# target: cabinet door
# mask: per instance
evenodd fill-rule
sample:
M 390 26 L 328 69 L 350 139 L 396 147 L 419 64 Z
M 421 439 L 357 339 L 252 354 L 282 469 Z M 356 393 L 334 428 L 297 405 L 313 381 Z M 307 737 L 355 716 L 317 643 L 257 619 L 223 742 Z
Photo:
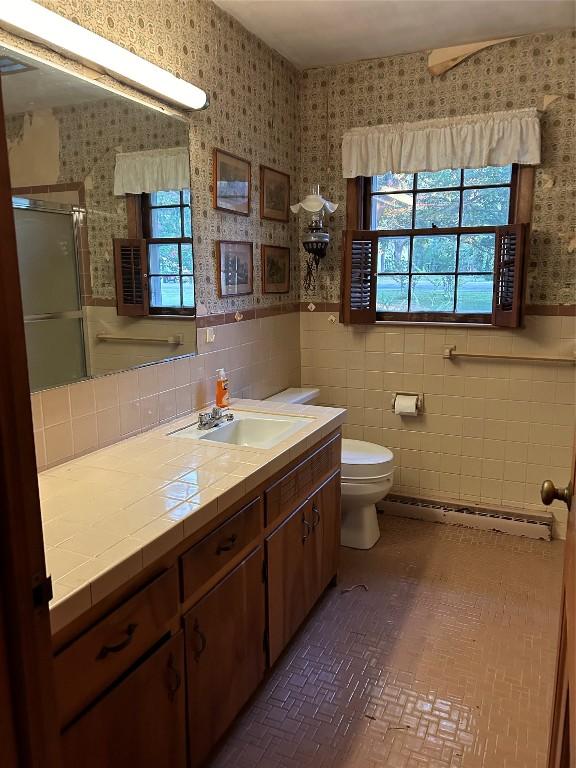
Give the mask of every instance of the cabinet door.
M 338 473 L 324 484 L 314 498 L 315 511 L 313 520 L 316 551 L 320 553 L 317 557 L 318 581 L 318 595 L 322 592 L 337 573 L 339 558 L 341 509 L 340 505 L 341 487 L 340 473 Z
M 310 562 L 317 556 L 311 547 L 313 499 L 310 499 L 291 514 L 285 522 L 266 540 L 268 573 L 269 656 L 270 664 L 274 663 L 286 645 L 294 634 L 313 605 L 317 592 L 315 569 Z
M 64 768 L 125 768 L 132 765 L 141 768 L 156 768 L 169 765 L 173 768 L 186 768 L 185 706 L 183 633 L 179 632 L 139 666 L 122 682 L 62 733 L 62 753 Z
M 310 507 L 307 511 L 307 518 L 310 523 L 310 535 L 306 540 L 305 552 L 304 581 L 306 588 L 305 593 L 309 601 L 308 609 L 310 609 L 337 573 L 339 552 L 340 520 L 340 477 L 339 473 L 324 483 L 311 499 Z
M 191 767 L 200 766 L 263 678 L 265 666 L 264 638 L 265 624 L 265 599 L 263 577 L 263 550 L 259 547 L 185 615 L 185 624 L 188 694 L 189 750 Z

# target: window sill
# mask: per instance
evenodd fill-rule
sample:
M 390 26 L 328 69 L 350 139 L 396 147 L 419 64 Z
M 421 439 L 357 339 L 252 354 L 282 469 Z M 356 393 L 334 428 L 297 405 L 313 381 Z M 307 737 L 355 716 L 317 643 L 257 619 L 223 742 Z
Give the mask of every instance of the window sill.
M 489 323 L 458 322 L 436 321 L 422 321 L 400 320 L 395 321 L 391 320 L 376 320 L 375 325 L 382 326 L 406 326 L 410 327 L 414 326 L 423 327 L 463 328 L 488 329 L 503 330 L 503 328 Z
M 156 312 L 152 312 L 147 315 L 148 318 L 156 319 L 171 320 L 196 320 L 196 314 L 176 314 L 178 313 L 171 314 L 167 314 Z

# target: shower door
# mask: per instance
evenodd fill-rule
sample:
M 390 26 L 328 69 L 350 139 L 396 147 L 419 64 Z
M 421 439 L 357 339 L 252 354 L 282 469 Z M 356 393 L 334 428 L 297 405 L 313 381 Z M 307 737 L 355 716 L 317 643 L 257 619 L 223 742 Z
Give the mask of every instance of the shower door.
M 15 198 L 13 202 L 25 328 L 30 387 L 34 391 L 75 381 L 87 375 L 82 307 L 80 294 L 76 234 L 76 219 L 80 212 L 70 206 Z

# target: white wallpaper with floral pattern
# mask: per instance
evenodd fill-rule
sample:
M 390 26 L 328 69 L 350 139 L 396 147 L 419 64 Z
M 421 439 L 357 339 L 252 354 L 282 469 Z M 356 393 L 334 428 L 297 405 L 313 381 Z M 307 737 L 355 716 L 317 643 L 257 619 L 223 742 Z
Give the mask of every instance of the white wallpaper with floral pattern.
M 537 171 L 529 278 L 529 302 L 536 305 L 576 304 L 576 253 L 573 248 L 576 175 L 575 80 L 574 31 L 530 35 L 485 49 L 442 76 L 433 78 L 427 70 L 425 53 L 408 54 L 298 73 L 291 65 L 208 0 L 40 0 L 42 4 L 203 87 L 211 96 L 211 108 L 191 116 L 192 177 L 198 299 L 208 312 L 220 312 L 300 298 L 336 302 L 339 296 L 340 235 L 344 225 L 345 183 L 341 176 L 340 148 L 343 131 L 354 126 L 414 120 L 541 105 L 544 95 L 560 95 L 543 114 L 543 162 Z M 259 163 L 273 166 L 292 175 L 292 201 L 313 182 L 320 182 L 325 196 L 342 204 L 330 223 L 334 237 L 314 290 L 307 294 L 300 285 L 298 225 L 293 218 L 288 225 L 260 221 L 258 207 Z M 216 145 L 252 161 L 252 215 L 246 219 L 217 212 L 211 206 L 211 150 Z M 255 297 L 220 300 L 216 297 L 213 244 L 218 239 L 245 239 L 255 241 Z M 292 290 L 286 298 L 260 296 L 260 243 L 292 246 Z
M 537 170 L 532 226 L 531 254 L 528 275 L 530 303 L 543 305 L 576 304 L 576 249 L 569 245 L 575 234 L 576 185 L 575 32 L 565 31 L 527 36 L 485 49 L 440 77 L 432 77 L 427 70 L 425 53 L 397 56 L 308 71 L 303 74 L 301 98 L 302 188 L 318 180 L 329 199 L 344 203 L 346 187 L 341 170 L 341 138 L 346 129 L 376 124 L 412 121 L 542 105 L 544 96 L 560 95 L 542 115 L 543 142 L 542 147 L 543 163 Z M 339 301 L 340 235 L 345 223 L 345 207 L 343 203 L 331 220 L 332 243 L 311 298 L 332 303 Z
M 208 110 L 190 116 L 190 143 L 192 174 L 192 196 L 197 298 L 200 312 L 218 313 L 297 300 L 299 287 L 299 261 L 297 249 L 297 224 L 295 220 L 282 224 L 259 220 L 259 164 L 269 165 L 291 175 L 296 195 L 299 164 L 298 94 L 301 75 L 280 56 L 207 0 L 41 0 L 43 5 L 198 85 L 208 92 L 211 102 Z M 215 145 L 245 158 L 252 163 L 252 204 L 249 218 L 218 212 L 212 209 L 211 195 L 212 149 Z M 214 259 L 214 243 L 218 238 L 254 241 L 254 295 L 221 300 L 217 298 Z M 262 243 L 292 247 L 291 292 L 282 296 L 261 296 L 260 247 Z

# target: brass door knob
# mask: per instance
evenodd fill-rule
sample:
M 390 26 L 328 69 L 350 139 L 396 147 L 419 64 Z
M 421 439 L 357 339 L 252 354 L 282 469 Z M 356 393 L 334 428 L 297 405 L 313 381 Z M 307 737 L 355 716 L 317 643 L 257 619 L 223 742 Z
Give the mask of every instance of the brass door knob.
M 543 504 L 548 506 L 555 500 L 562 501 L 570 508 L 572 496 L 572 487 L 570 482 L 567 487 L 563 488 L 557 489 L 551 480 L 545 480 L 541 487 L 541 497 Z

